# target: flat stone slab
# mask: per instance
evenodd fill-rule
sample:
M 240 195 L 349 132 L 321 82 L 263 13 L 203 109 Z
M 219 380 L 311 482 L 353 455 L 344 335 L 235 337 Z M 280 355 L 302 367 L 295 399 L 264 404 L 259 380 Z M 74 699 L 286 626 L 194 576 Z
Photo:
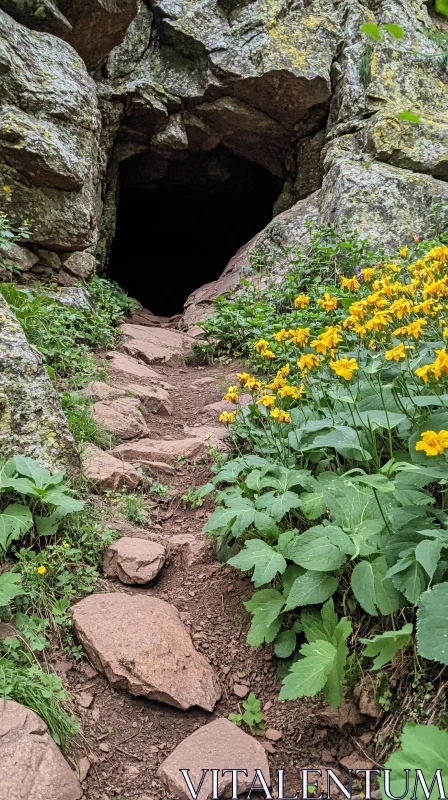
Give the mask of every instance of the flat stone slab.
M 137 396 L 140 400 L 145 412 L 167 415 L 172 415 L 173 404 L 169 398 L 169 394 L 166 388 L 175 388 L 163 381 L 163 386 L 154 384 L 147 386 L 140 385 L 132 383 L 128 384 L 127 390 Z
M 113 400 L 117 398 L 126 396 L 126 392 L 124 388 L 111 386 L 104 382 L 100 381 L 91 381 L 81 393 L 97 401 L 104 401 Z
M 114 385 L 125 388 L 132 383 L 140 385 L 150 385 L 155 383 L 164 387 L 165 383 L 161 374 L 129 355 L 115 351 L 109 351 L 106 356 L 106 361 L 105 365 L 108 371 L 109 376 Z
M 106 548 L 104 553 L 103 568 L 106 575 L 118 578 L 123 584 L 145 584 L 154 579 L 161 569 L 165 561 L 166 553 L 165 548 L 160 544 L 140 538 L 125 536 Z
M 76 634 L 96 670 L 103 672 L 114 687 L 125 689 L 133 695 L 142 696 L 184 709 L 197 706 L 211 712 L 222 693 L 216 674 L 204 656 L 197 652 L 193 645 L 189 632 L 180 619 L 177 609 L 163 600 L 147 595 L 128 595 L 123 593 L 92 594 L 73 606 L 73 617 Z
M 46 725 L 40 717 L 30 709 L 14 701 L 0 701 L 0 800 L 56 800 L 78 800 L 84 795 L 77 777 L 65 760 L 52 738 Z
M 147 433 L 147 428 L 145 420 L 140 410 L 140 399 L 133 397 L 126 396 L 113 399 L 96 402 L 93 406 L 92 411 L 92 415 L 95 422 L 108 432 L 120 440 L 124 440 L 142 437 Z
M 181 333 L 163 328 L 126 323 L 120 327 L 122 332 L 129 340 L 123 344 L 123 349 L 132 356 L 137 356 L 147 363 L 179 363 L 182 355 L 189 347 L 189 338 Z
M 222 769 L 247 769 L 247 777 L 240 773 L 238 781 L 239 794 L 244 797 L 252 785 L 256 769 L 261 771 L 266 782 L 270 785 L 269 767 L 266 752 L 260 743 L 227 719 L 219 718 L 200 728 L 181 742 L 178 746 L 161 764 L 157 774 L 166 788 L 181 800 L 191 800 L 191 795 L 180 769 L 188 769 L 190 778 L 195 788 L 199 785 L 204 767 L 209 769 L 199 794 L 200 800 L 212 800 L 212 784 L 211 769 L 218 769 L 220 774 L 219 781 L 219 798 L 228 798 L 232 796 L 232 774 L 221 775 Z
M 82 462 L 84 475 L 90 480 L 104 489 L 110 489 L 114 492 L 123 487 L 134 488 L 142 481 L 142 476 L 131 465 L 93 445 L 89 444 L 85 448 L 82 454 Z
M 176 457 L 180 456 L 188 460 L 192 459 L 204 452 L 204 441 L 199 438 L 186 438 L 179 440 L 157 440 L 146 438 L 145 438 L 120 445 L 113 450 L 113 454 L 118 456 L 129 462 L 142 460 L 151 461 L 165 461 L 169 463 L 173 461 Z
M 199 532 L 196 536 L 190 533 L 182 533 L 171 536 L 168 540 L 168 547 L 169 553 L 180 557 L 180 560 L 184 567 L 189 567 L 193 564 L 199 562 L 204 558 L 208 551 L 208 547 L 203 534 Z

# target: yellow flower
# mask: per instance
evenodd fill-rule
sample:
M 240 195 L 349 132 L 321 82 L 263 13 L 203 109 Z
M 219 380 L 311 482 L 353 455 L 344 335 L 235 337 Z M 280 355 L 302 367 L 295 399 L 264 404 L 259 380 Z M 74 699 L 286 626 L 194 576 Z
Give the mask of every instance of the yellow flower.
M 46 573 L 46 567 L 43 565 L 42 565 L 37 568 L 37 572 L 42 575 Z
M 412 304 L 408 299 L 402 298 L 394 301 L 391 305 L 389 311 L 395 315 L 398 319 L 402 319 L 406 315 L 410 313 L 412 309 Z
M 65 541 L 63 541 L 62 544 L 63 547 L 66 548 L 70 548 L 70 546 L 71 546 L 69 542 Z
M 428 382 L 428 377 L 433 371 L 433 366 L 432 364 L 428 364 L 421 367 L 415 370 L 415 374 L 420 378 L 426 383 Z
M 282 346 L 285 341 L 289 338 L 289 332 L 283 328 L 278 332 L 273 334 L 273 338 Z
M 349 359 L 349 358 L 345 356 L 335 361 L 331 361 L 329 365 L 332 370 L 339 376 L 342 377 L 346 380 L 350 380 L 352 378 L 354 371 L 359 369 L 357 362 L 354 358 Z
M 406 258 L 406 257 L 408 253 L 408 245 L 405 246 L 399 249 L 399 253 L 402 258 Z
M 289 385 L 280 389 L 278 393 L 281 397 L 290 397 L 294 399 L 298 399 L 301 397 L 305 390 L 304 386 L 302 385 L 299 387 L 289 386 Z
M 387 360 L 394 360 L 397 362 L 401 359 L 406 358 L 406 349 L 409 349 L 409 347 L 404 347 L 406 346 L 402 343 L 384 352 Z M 414 349 L 413 346 L 410 346 L 411 349 Z
M 3 191 L 6 192 L 10 192 L 11 190 L 11 186 L 9 185 L 3 185 Z
M 269 343 L 266 339 L 261 339 L 253 345 L 254 349 L 258 351 L 259 352 L 261 352 L 269 347 Z
M 291 422 L 291 418 L 290 414 L 278 408 L 274 408 L 270 413 L 270 416 L 278 422 L 282 422 L 289 423 Z
M 307 344 L 310 336 L 310 332 L 309 328 L 300 328 L 295 330 L 290 328 L 289 334 L 291 338 L 291 343 L 302 347 Z
M 424 451 L 427 456 L 436 456 L 444 453 L 444 450 L 448 448 L 448 431 L 443 429 L 436 433 L 435 431 L 431 430 L 424 431 L 421 435 L 421 441 L 417 442 L 416 447 L 416 451 Z
M 360 270 L 360 271 L 363 276 L 365 283 L 369 283 L 374 274 L 375 270 L 374 268 L 365 268 Z
M 295 298 L 294 303 L 294 307 L 303 309 L 304 308 L 310 303 L 310 297 L 304 294 L 300 294 Z
M 273 406 L 275 403 L 275 396 L 273 395 L 263 394 L 257 401 L 257 403 L 261 404 L 265 407 L 267 408 Z
M 291 364 L 287 363 L 277 371 L 276 379 L 277 378 L 283 378 L 289 375 L 290 369 L 290 365 Z
M 327 292 L 324 293 L 324 298 L 317 301 L 318 305 L 328 312 L 336 309 L 338 304 L 338 298 L 332 296 Z
M 261 382 L 253 377 L 249 375 L 245 381 L 244 386 L 248 389 L 252 391 L 259 391 L 261 387 Z
M 242 386 L 246 386 L 246 382 L 247 380 L 252 378 L 252 376 L 248 373 L 238 373 L 237 376 L 239 382 Z
M 304 354 L 298 359 L 297 364 L 301 370 L 306 368 L 311 369 L 319 364 L 320 360 L 318 356 L 313 353 Z
M 437 357 L 434 362 L 432 366 L 432 370 L 435 377 L 438 380 L 442 373 L 448 376 L 448 355 L 446 352 L 445 348 L 439 350 L 435 350 Z
M 229 424 L 233 422 L 235 418 L 236 413 L 235 411 L 229 412 L 223 411 L 219 417 L 219 422 L 220 422 L 224 424 Z
M 223 399 L 229 401 L 227 402 L 236 403 L 238 402 L 238 387 L 236 385 L 228 387 L 227 393 L 224 395 Z
M 341 287 L 342 289 L 346 288 L 350 291 L 352 292 L 356 291 L 359 287 L 359 284 L 356 275 L 349 278 L 343 277 L 341 281 Z
M 270 360 L 274 359 L 276 357 L 275 356 L 274 352 L 268 349 L 259 352 L 260 357 Z

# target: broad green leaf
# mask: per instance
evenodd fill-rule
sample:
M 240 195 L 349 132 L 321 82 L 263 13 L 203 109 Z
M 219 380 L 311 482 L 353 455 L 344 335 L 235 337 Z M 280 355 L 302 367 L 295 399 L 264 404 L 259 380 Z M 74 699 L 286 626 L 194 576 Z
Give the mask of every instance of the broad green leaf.
M 413 789 L 416 768 L 421 769 L 429 788 L 436 770 L 440 769 L 444 782 L 448 773 L 448 733 L 432 725 L 416 725 L 410 724 L 405 725 L 401 740 L 401 748 L 390 756 L 384 767 L 390 770 L 390 794 L 395 797 L 400 797 L 406 794 L 406 769 L 411 770 L 410 777 L 410 785 Z M 426 800 L 426 796 L 420 783 L 415 794 L 416 800 Z M 434 799 L 438 797 L 437 785 L 430 796 Z M 387 800 L 383 787 L 382 792 L 383 800 Z
M 294 629 L 280 631 L 277 635 L 274 644 L 274 651 L 277 657 L 282 658 L 288 658 L 294 652 L 296 645 L 296 634 Z
M 303 492 L 300 496 L 300 509 L 306 518 L 313 521 L 322 516 L 326 510 L 326 500 L 323 492 L 315 492 L 311 493 Z
M 425 571 L 416 559 L 415 552 L 413 552 L 412 556 L 397 563 L 394 568 L 388 571 L 388 577 L 395 569 L 395 574 L 392 575 L 392 582 L 395 588 L 403 594 L 410 603 L 415 604 L 417 603 L 421 594 L 426 587 L 428 581 Z
M 394 38 L 399 39 L 403 38 L 404 32 L 402 27 L 396 24 L 386 23 L 382 25 L 383 29 L 389 32 Z
M 10 601 L 23 592 L 20 585 L 22 575 L 10 572 L 6 572 L 1 574 L 0 575 L 0 607 L 8 605 Z
M 235 536 L 239 536 L 252 525 L 255 515 L 255 509 L 251 503 L 247 504 L 241 498 L 241 501 L 234 501 L 230 507 L 217 507 L 203 529 L 206 532 L 213 532 L 217 530 L 226 530 L 231 529 Z
M 304 644 L 300 651 L 304 657 L 292 665 L 289 674 L 284 678 L 281 691 L 278 700 L 294 700 L 304 696 L 313 697 L 323 689 L 332 670 L 337 656 L 336 648 L 328 642 L 319 640 L 310 644 Z
M 247 540 L 244 549 L 228 561 L 230 565 L 245 572 L 253 568 L 252 580 L 256 588 L 272 581 L 278 573 L 282 574 L 285 570 L 287 565 L 284 557 L 265 542 L 258 539 Z
M 33 523 L 33 519 L 30 509 L 26 506 L 18 504 L 9 504 L 0 515 L 0 547 L 5 552 L 12 541 L 17 539 L 31 528 Z
M 274 589 L 265 589 L 253 594 L 249 601 L 244 602 L 244 605 L 247 610 L 252 613 L 263 613 L 267 624 L 271 623 L 278 617 L 282 610 L 284 605 L 284 598 L 281 593 Z
M 287 557 L 300 566 L 310 570 L 325 572 L 337 570 L 346 560 L 345 553 L 332 543 L 327 535 L 327 528 L 323 526 L 314 526 L 301 535 L 295 537 L 290 543 L 286 553 Z
M 403 414 L 396 413 L 377 409 L 363 411 L 359 413 L 359 416 L 365 425 L 372 428 L 374 430 L 379 428 L 384 429 L 392 429 L 396 427 L 400 424 L 406 421 L 407 417 Z
M 359 562 L 354 568 L 351 579 L 352 590 L 356 598 L 364 610 L 373 616 L 379 613 L 387 616 L 400 608 L 400 595 L 395 589 L 390 579 L 385 577 L 388 570 L 385 558 L 381 556 L 371 562 L 364 560 Z
M 266 617 L 260 612 L 255 612 L 253 615 L 250 627 L 247 636 L 247 642 L 250 646 L 258 647 L 265 642 L 270 643 L 274 641 L 281 627 L 281 617 L 279 617 L 270 623 L 266 623 Z
M 257 531 L 270 540 L 275 540 L 279 537 L 280 530 L 274 519 L 264 512 L 256 511 L 254 516 L 254 520 L 253 524 Z
M 295 537 L 299 535 L 299 531 L 296 529 L 292 529 L 294 530 L 285 531 L 280 534 L 278 538 L 277 544 L 277 548 L 279 552 L 286 556 L 287 550 L 289 544 Z
M 431 580 L 437 568 L 440 559 L 441 551 L 441 542 L 433 539 L 426 539 L 417 545 L 415 552 L 416 559 L 424 568 Z
M 46 469 L 41 467 L 39 463 L 34 459 L 18 455 L 14 457 L 14 462 L 17 472 L 22 476 L 30 477 L 32 480 L 39 489 L 45 488 L 51 481 L 51 473 Z
M 273 491 L 265 493 L 257 499 L 255 503 L 256 510 L 264 510 L 277 521 L 280 521 L 291 509 L 299 507 L 300 503 L 299 497 L 296 493 L 289 491 L 279 494 Z
M 380 41 L 382 37 L 381 36 L 381 32 L 378 26 L 373 23 L 366 23 L 361 26 L 361 31 L 375 40 Z
M 339 582 L 336 578 L 325 573 L 321 573 L 313 571 L 306 571 L 303 575 L 299 576 L 294 582 L 289 592 L 285 608 L 285 610 L 291 610 L 299 606 L 319 604 L 325 602 L 337 589 Z
M 60 490 L 53 490 L 47 491 L 42 495 L 42 501 L 50 505 L 56 506 L 60 512 L 64 512 L 66 515 L 83 509 L 85 504 L 81 501 L 74 498 Z
M 303 568 L 293 564 L 289 564 L 285 572 L 283 573 L 282 578 L 283 594 L 285 599 L 287 598 L 292 587 L 297 578 L 304 574 L 307 572 Z
M 435 7 L 437 12 L 442 15 L 446 17 L 448 17 L 448 0 L 436 0 Z
M 411 635 L 414 627 L 410 623 L 403 626 L 402 630 L 396 631 L 386 631 L 385 633 L 375 636 L 371 639 L 365 639 L 361 638 L 360 641 L 366 645 L 362 656 L 374 658 L 372 669 L 376 670 L 379 669 L 391 661 L 396 653 L 407 646 L 411 640 Z
M 441 583 L 433 588 L 423 593 L 420 599 L 417 620 L 417 630 L 418 652 L 425 658 L 439 662 L 443 664 L 448 664 L 448 583 Z

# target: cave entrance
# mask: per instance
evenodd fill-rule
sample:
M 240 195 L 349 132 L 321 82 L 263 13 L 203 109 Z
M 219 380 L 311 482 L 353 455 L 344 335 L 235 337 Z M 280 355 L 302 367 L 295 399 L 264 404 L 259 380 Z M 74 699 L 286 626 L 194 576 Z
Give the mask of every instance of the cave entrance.
M 219 150 L 208 153 L 182 153 L 168 159 L 148 153 L 133 156 L 122 164 L 120 171 L 120 189 L 115 236 L 111 250 L 107 275 L 154 314 L 165 317 L 180 313 L 189 294 L 202 285 L 218 278 L 233 255 L 272 219 L 272 207 L 281 189 L 280 182 L 261 166 Z

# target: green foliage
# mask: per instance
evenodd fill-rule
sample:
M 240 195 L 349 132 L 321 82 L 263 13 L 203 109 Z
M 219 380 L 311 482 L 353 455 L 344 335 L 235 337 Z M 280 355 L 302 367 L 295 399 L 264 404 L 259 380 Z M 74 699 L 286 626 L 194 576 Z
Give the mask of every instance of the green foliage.
M 200 492 L 192 485 L 190 485 L 187 492 L 182 495 L 182 503 L 184 508 L 196 509 L 202 506 L 204 502 L 204 500 Z
M 371 668 L 375 670 L 379 669 L 391 661 L 394 656 L 399 650 L 403 649 L 410 643 L 413 627 L 410 623 L 403 626 L 402 630 L 396 631 L 387 631 L 370 639 L 360 639 L 361 642 L 366 645 L 363 654 L 366 657 L 376 658 L 375 659 Z
M 7 216 L 4 212 L 0 212 L 0 266 L 9 269 L 13 272 L 15 271 L 14 262 L 12 264 L 5 259 L 10 259 L 9 252 L 14 245 L 19 242 L 28 239 L 30 235 L 28 228 L 28 224 L 26 220 L 21 225 L 17 227 L 12 224 Z
M 413 776 L 416 769 L 420 769 L 430 785 L 437 770 L 441 770 L 442 777 L 448 773 L 448 733 L 439 729 L 433 725 L 416 725 L 408 724 L 404 728 L 401 740 L 401 748 L 390 756 L 384 768 L 391 770 L 390 779 L 390 792 L 394 797 L 399 797 L 406 793 L 406 770 L 410 770 L 410 775 Z M 426 800 L 428 796 L 424 791 L 420 782 L 414 790 L 413 796 L 418 800 Z M 383 787 L 381 791 L 383 800 L 387 797 Z M 438 795 L 437 785 L 433 794 Z
M 232 303 L 219 298 L 215 317 L 204 324 L 217 355 L 236 350 L 250 355 L 255 374 L 239 373 L 237 386 L 228 390 L 237 410 L 230 426 L 237 456 L 215 466 L 212 479 L 201 489 L 201 497 L 212 493 L 216 506 L 204 529 L 215 541 L 218 557 L 250 576 L 256 591 L 244 605 L 252 618 L 246 641 L 253 646 L 272 642 L 276 654 L 290 665 L 281 697 L 311 696 L 324 689 L 328 701 L 338 705 L 346 666 L 351 622 L 378 630 L 373 620 L 382 617 L 381 634 L 361 641 L 366 646 L 362 657 L 354 650 L 351 659 L 374 658 L 373 669 L 380 669 L 412 641 L 413 622 L 397 631 L 398 611 L 407 607 L 406 621 L 418 616 L 418 654 L 448 664 L 443 637 L 436 633 L 447 628 L 445 593 L 448 582 L 447 445 L 429 445 L 423 435 L 448 436 L 448 355 L 445 348 L 448 329 L 433 308 L 448 271 L 446 236 L 437 224 L 444 210 L 434 209 L 434 239 L 402 248 L 394 259 L 371 253 L 366 242 L 358 245 L 328 229 L 312 233 L 310 247 L 298 254 L 297 263 L 275 286 L 268 274 L 263 292 L 246 281 Z M 308 636 L 306 608 L 331 605 L 335 618 L 331 635 Z M 251 391 L 252 402 L 239 404 L 238 393 Z M 337 609 L 344 637 L 336 638 Z M 438 368 L 436 354 L 447 367 Z
M 69 487 L 64 482 L 65 472 L 61 471 L 51 474 L 49 470 L 43 468 L 34 459 L 16 456 L 0 466 L 0 508 L 4 509 L 0 513 L 0 556 L 5 554 L 14 541 L 21 538 L 34 527 L 39 536 L 53 535 L 57 530 L 61 522 L 67 515 L 81 510 L 84 506 L 83 502 L 71 496 Z M 8 502 L 9 498 L 13 500 L 17 495 L 23 502 Z
M 63 688 L 60 678 L 53 673 L 46 672 L 36 663 L 30 663 L 19 664 L 13 659 L 5 657 L 0 657 L 0 683 L 2 699 L 10 699 L 22 704 L 36 712 L 48 726 L 55 741 L 65 750 L 69 741 L 78 735 L 80 726 L 75 717 L 66 710 L 68 698 L 67 694 Z
M 106 280 L 95 276 L 88 286 L 96 306 L 97 314 L 88 309 L 78 310 L 61 304 L 44 292 L 45 290 L 20 288 L 10 283 L 0 285 L 0 291 L 23 328 L 29 342 L 39 350 L 51 377 L 57 376 L 59 382 L 63 382 L 65 389 L 75 389 L 83 386 L 98 373 L 92 352 L 101 347 L 112 347 L 119 339 L 119 326 L 127 313 L 135 307 L 134 301 L 130 300 L 118 287 Z
M 241 726 L 243 722 L 248 726 L 252 735 L 263 735 L 266 728 L 266 724 L 262 710 L 260 700 L 257 699 L 255 694 L 252 692 L 248 695 L 247 700 L 242 702 L 243 711 L 242 713 L 240 708 L 238 714 L 230 713 L 228 719 L 233 722 L 238 726 Z
M 302 657 L 293 663 L 289 673 L 283 680 L 283 686 L 279 696 L 280 700 L 293 700 L 303 696 L 312 697 L 323 690 L 327 702 L 334 707 L 339 707 L 342 700 L 342 685 L 348 652 L 346 641 L 352 631 L 351 623 L 344 617 L 338 620 L 332 598 L 323 605 L 320 613 L 313 611 L 302 612 L 301 624 L 308 643 L 301 646 L 299 653 Z
M 107 449 L 115 444 L 115 439 L 96 423 L 93 417 L 91 403 L 87 397 L 75 391 L 67 391 L 60 394 L 60 399 L 61 405 L 68 422 L 70 430 L 77 444 L 82 445 L 87 442 L 103 448 Z

